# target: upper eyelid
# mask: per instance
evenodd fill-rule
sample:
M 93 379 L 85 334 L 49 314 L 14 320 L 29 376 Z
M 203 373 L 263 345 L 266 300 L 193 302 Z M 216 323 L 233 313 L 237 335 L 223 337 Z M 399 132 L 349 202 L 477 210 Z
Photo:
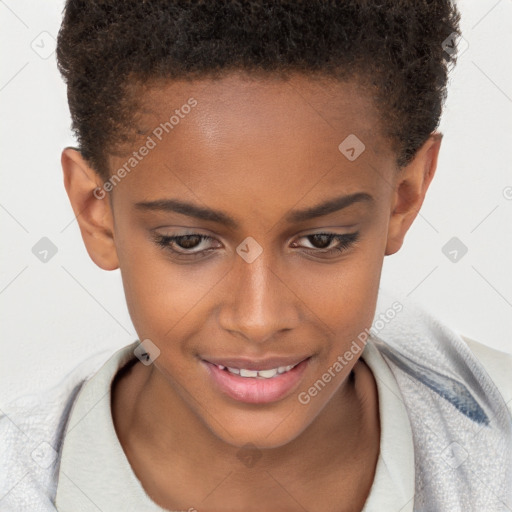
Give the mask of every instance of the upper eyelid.
M 332 226 L 316 228 L 313 227 L 309 228 L 305 228 L 291 237 L 286 235 L 286 238 L 293 238 L 325 234 L 337 236 L 338 235 L 342 236 L 359 230 L 359 223 L 354 223 L 354 224 L 339 226 Z M 150 230 L 158 235 L 162 236 L 177 237 L 194 235 L 218 239 L 220 235 L 206 233 L 202 232 L 201 228 L 184 226 L 166 227 L 161 226 Z M 166 230 L 175 231 L 171 234 L 163 233 L 159 233 L 159 230 Z M 332 230 L 343 229 L 348 231 L 343 233 L 333 232 Z
M 170 234 L 158 233 L 157 230 L 153 230 L 156 237 L 174 238 L 180 238 L 190 236 L 198 236 L 205 240 L 219 240 L 216 236 L 209 235 L 198 231 L 191 231 L 188 233 Z M 325 229 L 314 232 L 309 232 L 302 234 L 298 234 L 293 238 L 302 238 L 310 236 L 321 235 L 327 235 L 333 237 L 348 236 L 356 234 L 359 234 L 359 230 L 355 231 L 351 231 L 344 233 L 338 233 L 327 230 L 329 229 Z
M 306 238 L 310 236 L 321 235 L 325 235 L 331 237 L 334 241 L 344 237 L 351 238 L 347 243 L 355 243 L 359 240 L 360 232 L 358 231 L 354 231 L 346 233 L 336 233 L 328 231 L 320 231 L 312 233 L 308 233 L 295 237 L 295 239 L 299 239 Z M 163 239 L 168 238 L 175 241 L 175 240 L 189 236 L 197 236 L 201 238 L 200 243 L 210 240 L 214 240 L 218 241 L 216 237 L 197 232 L 191 232 L 184 234 L 168 235 L 156 234 L 156 238 Z M 180 248 L 186 253 L 194 254 L 194 253 L 194 249 L 186 250 L 188 249 Z M 198 253 L 208 250 L 207 248 L 202 250 L 196 250 L 195 252 Z M 321 249 L 317 249 L 315 250 L 321 251 Z

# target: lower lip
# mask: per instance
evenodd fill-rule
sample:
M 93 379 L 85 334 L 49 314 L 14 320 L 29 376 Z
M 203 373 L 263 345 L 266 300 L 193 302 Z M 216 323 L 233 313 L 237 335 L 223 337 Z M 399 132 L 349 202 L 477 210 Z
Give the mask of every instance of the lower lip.
M 241 377 L 226 370 L 221 370 L 215 365 L 206 361 L 202 361 L 206 366 L 210 375 L 220 391 L 232 398 L 238 401 L 248 403 L 267 403 L 274 402 L 281 399 L 289 394 L 296 388 L 304 373 L 309 363 L 309 358 L 300 363 L 289 371 L 269 379 L 257 378 Z

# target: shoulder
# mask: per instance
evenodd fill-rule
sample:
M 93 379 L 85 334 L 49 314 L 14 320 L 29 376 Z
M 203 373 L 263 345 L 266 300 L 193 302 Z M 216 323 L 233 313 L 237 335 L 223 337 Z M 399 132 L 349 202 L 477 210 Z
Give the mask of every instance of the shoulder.
M 8 507 L 4 510 L 31 510 L 52 511 L 52 501 L 56 485 L 55 478 L 55 470 L 59 463 L 62 435 L 73 402 L 83 382 L 76 382 L 72 390 L 65 387 L 57 391 L 22 396 L 3 406 L 0 418 L 0 496 L 6 496 L 2 500 L 2 506 Z
M 460 336 L 467 345 L 475 357 L 481 364 L 498 389 L 512 414 L 512 354 L 494 349 L 481 343 L 462 335 Z
M 53 500 L 56 489 L 56 477 L 59 464 L 64 433 L 72 408 L 83 385 L 105 359 L 105 355 L 96 354 L 78 365 L 62 379 L 58 385 L 35 393 L 22 395 L 1 406 L 0 411 L 0 491 L 2 510 L 30 510 L 34 512 L 55 510 Z
M 512 415 L 512 355 L 492 348 L 463 336 L 436 316 L 423 305 L 407 297 L 400 296 L 389 290 L 380 290 L 376 315 L 383 320 L 379 326 L 375 320 L 373 327 L 378 331 L 377 335 L 398 353 L 406 358 L 409 365 L 413 361 L 422 367 L 423 372 L 427 366 L 429 372 L 447 375 L 458 375 L 463 379 L 474 371 L 466 367 L 467 362 L 473 361 L 477 371 L 476 378 L 492 383 L 503 398 L 504 403 Z M 399 307 L 395 308 L 396 303 Z

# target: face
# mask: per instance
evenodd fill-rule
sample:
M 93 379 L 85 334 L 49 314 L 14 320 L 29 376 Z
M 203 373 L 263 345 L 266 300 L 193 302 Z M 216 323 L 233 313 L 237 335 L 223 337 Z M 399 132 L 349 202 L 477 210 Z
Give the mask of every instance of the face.
M 412 220 L 405 213 L 415 197 L 413 173 L 405 190 L 403 183 L 408 174 L 395 169 L 395 155 L 383 136 L 375 108 L 353 83 L 332 84 L 296 76 L 287 81 L 231 75 L 216 81 L 174 82 L 154 88 L 146 95 L 137 124 L 137 140 L 129 154 L 110 158 L 110 170 L 119 176 L 94 194 L 96 202 L 111 213 L 112 244 L 101 249 L 88 243 L 89 253 L 102 268 L 120 268 L 129 311 L 140 341 L 148 339 L 160 350 L 151 370 L 186 413 L 195 417 L 217 437 L 236 447 L 251 442 L 260 447 L 278 447 L 296 438 L 344 394 L 349 375 L 363 348 L 360 334 L 372 324 L 384 255 L 395 251 Z M 330 369 L 331 378 L 317 393 L 308 391 Z M 101 257 L 109 252 L 113 265 L 102 263 Z M 349 350 L 354 355 L 350 361 L 343 357 Z M 104 190 L 109 190 L 111 202 L 106 199 Z

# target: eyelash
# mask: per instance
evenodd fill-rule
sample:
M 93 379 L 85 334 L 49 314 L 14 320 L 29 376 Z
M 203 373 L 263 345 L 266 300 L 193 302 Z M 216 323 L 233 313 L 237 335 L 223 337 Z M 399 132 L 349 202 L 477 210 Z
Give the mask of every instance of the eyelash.
M 352 247 L 359 239 L 359 232 L 344 234 L 340 234 L 321 232 L 303 236 L 299 238 L 304 238 L 324 236 L 330 238 L 329 245 L 333 240 L 337 240 L 339 245 L 330 249 L 307 249 L 308 252 L 324 255 L 337 255 L 342 253 Z M 183 252 L 172 249 L 171 245 L 179 240 L 191 237 L 198 237 L 201 242 L 209 240 L 214 240 L 214 238 L 207 235 L 203 235 L 198 233 L 192 233 L 190 234 L 177 236 L 155 235 L 155 242 L 164 249 L 184 258 L 196 258 L 204 255 L 205 253 L 215 249 L 209 249 L 193 252 Z M 185 248 L 181 250 L 187 251 Z

